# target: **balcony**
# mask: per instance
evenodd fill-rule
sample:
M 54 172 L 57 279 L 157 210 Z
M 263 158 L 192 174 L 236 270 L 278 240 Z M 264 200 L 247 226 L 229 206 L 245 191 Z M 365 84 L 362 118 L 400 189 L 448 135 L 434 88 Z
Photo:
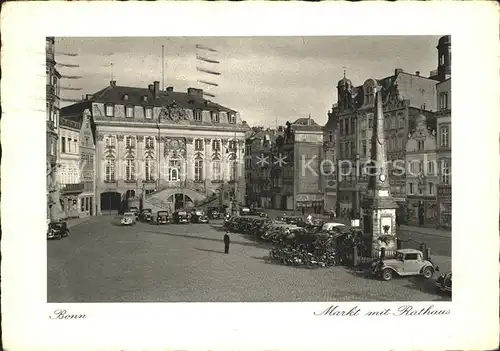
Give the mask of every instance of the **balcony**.
M 82 182 L 78 183 L 68 184 L 61 184 L 61 188 L 60 192 L 61 194 L 78 193 L 83 192 L 84 188 L 84 183 Z

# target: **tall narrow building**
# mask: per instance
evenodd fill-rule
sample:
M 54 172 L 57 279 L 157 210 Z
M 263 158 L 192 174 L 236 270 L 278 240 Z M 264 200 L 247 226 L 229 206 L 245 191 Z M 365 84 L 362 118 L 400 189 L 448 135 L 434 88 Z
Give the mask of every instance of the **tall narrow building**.
M 46 143 L 47 141 L 46 150 L 47 202 L 47 220 L 56 220 L 60 218 L 61 214 L 61 206 L 59 200 L 59 187 L 57 183 L 57 165 L 59 152 L 58 141 L 59 128 L 60 80 L 61 76 L 56 68 L 54 37 L 46 37 Z

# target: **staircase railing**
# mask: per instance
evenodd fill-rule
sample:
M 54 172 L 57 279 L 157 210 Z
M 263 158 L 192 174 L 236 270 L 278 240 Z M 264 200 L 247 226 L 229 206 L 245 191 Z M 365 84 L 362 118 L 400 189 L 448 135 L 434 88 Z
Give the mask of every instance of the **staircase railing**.
M 145 202 L 157 207 L 168 210 L 171 207 L 169 203 L 159 199 L 152 197 L 145 199 Z

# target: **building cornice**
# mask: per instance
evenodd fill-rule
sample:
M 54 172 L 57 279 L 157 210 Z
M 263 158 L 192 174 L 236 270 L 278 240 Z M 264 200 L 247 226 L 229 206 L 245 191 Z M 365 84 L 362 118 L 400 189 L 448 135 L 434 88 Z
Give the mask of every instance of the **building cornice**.
M 96 127 L 109 127 L 132 128 L 136 128 L 139 130 L 143 129 L 168 130 L 182 130 L 203 131 L 236 132 L 247 132 L 247 129 L 242 125 L 235 125 L 227 124 L 219 126 L 216 126 L 212 124 L 195 123 L 191 124 L 165 123 L 157 123 L 149 121 L 141 122 L 133 121 L 135 122 L 127 121 L 109 121 L 95 120 Z

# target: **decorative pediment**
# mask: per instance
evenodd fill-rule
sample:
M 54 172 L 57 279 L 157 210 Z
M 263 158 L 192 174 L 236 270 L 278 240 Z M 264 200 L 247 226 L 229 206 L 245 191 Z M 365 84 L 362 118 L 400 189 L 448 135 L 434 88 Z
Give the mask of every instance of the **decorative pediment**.
M 124 135 L 117 135 L 117 140 L 120 142 L 124 140 Z
M 212 160 L 215 161 L 215 160 L 220 161 L 221 159 L 221 154 L 217 151 L 213 153 L 212 156 Z
M 138 142 L 142 142 L 144 140 L 144 136 L 140 135 L 138 137 L 137 135 L 137 140 Z
M 110 149 L 109 149 L 105 151 L 105 158 L 108 159 L 115 159 L 115 154 L 114 150 Z
M 160 111 L 159 118 L 161 120 L 165 120 L 175 122 L 183 121 L 184 120 L 188 121 L 190 119 L 189 116 L 188 112 L 183 108 L 179 107 L 162 107 Z
M 181 157 L 185 158 L 186 156 L 186 142 L 185 138 L 166 138 L 164 142 L 165 144 L 165 151 L 164 153 L 165 157 L 170 157 L 177 158 Z
M 194 158 L 198 160 L 203 159 L 204 153 L 199 151 L 194 154 Z
M 104 140 L 104 134 L 100 133 L 98 134 L 97 135 L 97 140 L 101 141 Z
M 206 145 L 210 144 L 211 143 L 211 139 L 209 138 L 205 138 L 204 140 Z

